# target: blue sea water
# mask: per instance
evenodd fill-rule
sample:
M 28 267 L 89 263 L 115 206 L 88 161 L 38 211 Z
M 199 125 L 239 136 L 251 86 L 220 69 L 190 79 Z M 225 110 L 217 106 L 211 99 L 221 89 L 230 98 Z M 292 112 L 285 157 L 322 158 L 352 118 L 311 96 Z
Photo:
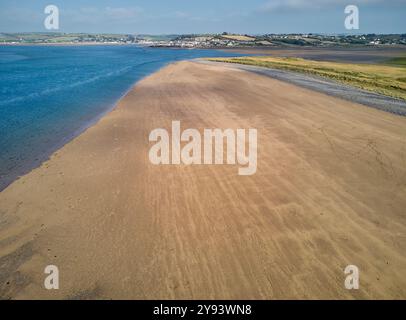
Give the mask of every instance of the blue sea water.
M 236 56 L 237 54 L 211 50 L 193 50 L 145 48 L 131 45 L 127 46 L 0 46 L 0 191 L 16 178 L 37 166 L 59 147 L 71 139 L 104 113 L 113 107 L 118 100 L 140 79 L 171 62 L 201 57 L 222 56 Z

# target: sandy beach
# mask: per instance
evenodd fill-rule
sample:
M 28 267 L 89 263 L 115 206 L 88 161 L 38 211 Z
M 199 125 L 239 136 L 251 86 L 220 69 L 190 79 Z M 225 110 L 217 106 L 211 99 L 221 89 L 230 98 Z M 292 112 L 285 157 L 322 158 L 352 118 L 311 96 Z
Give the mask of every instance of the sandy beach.
M 194 62 L 180 62 L 168 66 L 138 83 L 108 115 L 58 151 L 38 168 L 16 181 L 0 193 L 0 299 L 6 299 L 360 299 L 406 299 L 406 118 L 334 97 L 243 70 Z M 150 132 L 157 127 L 170 129 L 172 120 L 180 120 L 183 128 L 256 128 L 258 132 L 258 169 L 253 176 L 238 176 L 237 165 L 152 165 L 148 157 Z M 360 290 L 346 290 L 344 268 L 348 265 L 357 265 L 360 271 Z M 58 266 L 60 274 L 60 290 L 46 290 L 44 268 L 50 264 Z

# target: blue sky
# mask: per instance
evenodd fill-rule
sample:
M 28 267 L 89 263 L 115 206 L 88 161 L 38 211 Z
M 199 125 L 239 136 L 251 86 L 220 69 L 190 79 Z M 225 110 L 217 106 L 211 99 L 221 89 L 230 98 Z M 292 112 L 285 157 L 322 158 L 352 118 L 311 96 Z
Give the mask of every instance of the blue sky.
M 60 32 L 116 33 L 143 33 L 154 34 L 227 32 L 256 34 L 269 33 L 349 33 L 344 27 L 344 7 L 349 4 L 358 5 L 360 12 L 360 29 L 357 33 L 406 33 L 406 0 L 232 0 L 117 0 L 113 1 L 99 0 L 45 0 L 0 0 L 0 32 L 30 32 L 47 31 L 44 27 L 43 22 L 46 16 L 43 12 L 46 5 L 52 4 L 57 5 L 60 11 Z

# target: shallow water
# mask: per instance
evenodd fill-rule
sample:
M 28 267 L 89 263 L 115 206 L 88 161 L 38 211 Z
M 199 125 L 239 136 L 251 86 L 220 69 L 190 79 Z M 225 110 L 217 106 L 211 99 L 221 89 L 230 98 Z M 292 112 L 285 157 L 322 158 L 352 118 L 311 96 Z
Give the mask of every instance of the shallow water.
M 222 56 L 238 56 L 238 54 L 209 50 L 182 50 L 147 48 L 132 46 L 0 46 L 0 190 L 4 188 L 16 178 L 37 166 L 59 147 L 71 139 L 104 113 L 112 108 L 119 99 L 139 80 L 171 62 L 201 57 Z

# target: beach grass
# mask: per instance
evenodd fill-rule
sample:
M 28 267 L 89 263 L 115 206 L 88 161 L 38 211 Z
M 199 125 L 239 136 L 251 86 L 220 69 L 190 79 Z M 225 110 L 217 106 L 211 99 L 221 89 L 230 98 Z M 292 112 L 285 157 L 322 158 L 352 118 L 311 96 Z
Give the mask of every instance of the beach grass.
M 399 66 L 406 68 L 406 56 L 402 56 L 404 57 L 398 57 L 390 59 L 385 63 L 392 65 Z
M 261 57 L 212 58 L 207 59 L 212 61 L 243 64 L 278 69 L 311 74 L 327 78 L 373 92 L 401 99 L 406 101 L 406 57 L 393 58 L 384 64 L 358 64 L 318 61 L 288 57 Z

